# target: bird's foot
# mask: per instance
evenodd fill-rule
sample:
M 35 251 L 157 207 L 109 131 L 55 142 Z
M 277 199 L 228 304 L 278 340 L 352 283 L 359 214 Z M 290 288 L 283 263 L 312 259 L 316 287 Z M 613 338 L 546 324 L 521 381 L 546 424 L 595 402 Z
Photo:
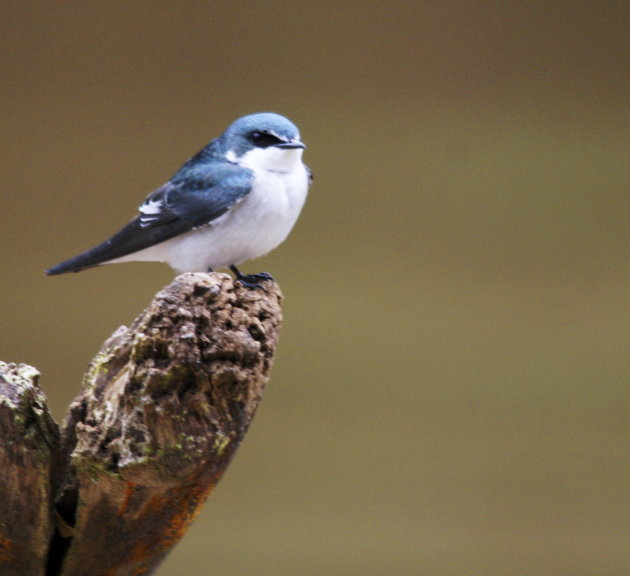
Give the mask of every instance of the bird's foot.
M 263 272 L 255 274 L 245 274 L 241 273 L 236 266 L 230 266 L 230 270 L 236 275 L 236 281 L 240 282 L 243 286 L 250 289 L 254 289 L 263 288 L 261 282 L 269 281 L 273 281 L 273 277 L 269 273 Z

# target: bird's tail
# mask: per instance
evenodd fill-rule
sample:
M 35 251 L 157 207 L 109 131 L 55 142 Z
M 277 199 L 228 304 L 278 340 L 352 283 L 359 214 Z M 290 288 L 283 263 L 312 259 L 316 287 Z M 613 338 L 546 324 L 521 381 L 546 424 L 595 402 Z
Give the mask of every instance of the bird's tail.
M 158 235 L 163 232 L 159 229 L 143 229 L 138 216 L 115 234 L 111 238 L 71 259 L 62 262 L 45 271 L 47 275 L 57 275 L 69 272 L 77 272 L 116 260 L 139 251 L 165 239 Z
M 55 265 L 45 271 L 46 275 L 50 276 L 63 274 L 69 272 L 78 272 L 88 268 L 96 267 L 106 261 L 102 258 L 98 258 L 98 254 L 95 254 L 96 250 L 101 247 L 98 246 L 75 257 L 62 262 Z

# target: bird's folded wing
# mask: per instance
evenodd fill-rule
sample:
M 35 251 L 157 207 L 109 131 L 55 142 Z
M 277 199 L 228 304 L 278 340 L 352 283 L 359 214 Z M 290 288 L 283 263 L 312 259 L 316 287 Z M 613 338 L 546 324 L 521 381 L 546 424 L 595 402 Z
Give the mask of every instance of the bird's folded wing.
M 58 264 L 45 272 L 49 275 L 75 272 L 126 256 L 160 243 L 192 229 L 210 224 L 241 201 L 251 191 L 251 172 L 246 169 L 227 163 L 203 177 L 175 178 L 149 195 L 139 209 L 140 213 L 112 237 L 91 249 L 73 258 Z

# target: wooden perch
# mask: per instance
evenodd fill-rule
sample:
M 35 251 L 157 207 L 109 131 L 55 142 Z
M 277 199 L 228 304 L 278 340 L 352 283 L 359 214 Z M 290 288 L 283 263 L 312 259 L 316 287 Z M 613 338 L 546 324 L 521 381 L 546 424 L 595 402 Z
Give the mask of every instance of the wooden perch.
M 59 437 L 37 384 L 37 371 L 23 365 L 0 365 L 0 459 L 4 480 L 0 489 L 0 574 L 45 576 L 137 576 L 151 573 L 182 535 L 225 470 L 253 418 L 270 371 L 281 321 L 280 292 L 273 282 L 266 282 L 263 289 L 247 289 L 223 274 L 183 274 L 160 293 L 130 328 L 120 328 L 103 346 L 88 368 L 80 395 L 72 403 Z
M 7 576 L 44 575 L 49 546 L 54 531 L 53 514 L 53 503 L 58 467 L 59 431 L 48 410 L 45 397 L 37 385 L 39 374 L 34 368 L 24 365 L 6 364 L 0 361 L 0 574 Z

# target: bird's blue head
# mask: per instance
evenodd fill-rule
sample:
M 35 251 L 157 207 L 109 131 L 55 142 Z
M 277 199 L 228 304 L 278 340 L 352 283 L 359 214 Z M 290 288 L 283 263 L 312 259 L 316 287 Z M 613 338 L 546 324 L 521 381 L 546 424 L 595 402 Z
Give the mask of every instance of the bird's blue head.
M 283 172 L 292 170 L 297 163 L 301 162 L 302 153 L 305 146 L 301 141 L 299 131 L 293 123 L 283 116 L 273 113 L 258 113 L 239 118 L 228 128 L 220 138 L 222 148 L 228 160 L 245 166 Z

